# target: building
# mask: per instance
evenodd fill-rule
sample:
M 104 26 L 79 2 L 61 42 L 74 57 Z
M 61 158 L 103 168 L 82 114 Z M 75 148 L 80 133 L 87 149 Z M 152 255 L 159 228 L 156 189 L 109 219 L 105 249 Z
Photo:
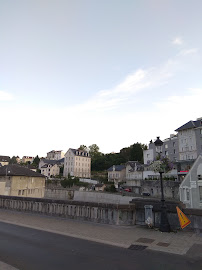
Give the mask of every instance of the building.
M 164 140 L 163 139 L 162 151 L 162 155 L 169 158 L 171 161 L 176 162 L 178 159 L 179 155 L 178 140 L 178 136 L 173 134 L 171 134 L 170 137 Z M 149 144 L 149 149 L 143 151 L 144 164 L 147 165 L 151 164 L 154 161 L 158 154 L 156 150 L 156 147 L 153 141 L 151 140 Z
M 60 150 L 57 151 L 53 150 L 47 153 L 47 159 L 52 160 L 59 160 L 63 158 L 64 158 L 64 153 Z
M 0 166 L 4 166 L 9 164 L 10 158 L 9 156 L 0 156 Z
M 34 157 L 28 156 L 23 156 L 21 162 L 23 163 L 27 163 L 28 161 L 31 165 L 32 161 L 33 163 Z
M 7 166 L 0 167 L 0 195 L 16 196 L 29 197 L 33 197 L 40 198 L 44 197 L 45 185 L 45 177 L 39 173 L 33 171 L 27 168 L 17 165 L 5 165 Z
M 125 181 L 126 171 L 126 169 L 125 165 L 114 165 L 107 170 L 108 172 L 108 181 L 113 181 L 116 188 L 118 188 L 119 183 Z
M 104 191 L 106 187 L 106 185 L 104 184 L 96 184 L 95 187 L 95 191 Z
M 190 160 L 194 160 L 199 156 L 202 151 L 202 118 L 198 118 L 196 121 L 192 121 L 192 120 L 183 125 L 177 129 L 176 130 L 178 133 L 179 154 L 179 161 Z
M 202 155 L 199 155 L 188 173 L 185 177 L 180 186 L 180 200 L 189 208 L 195 208 L 202 209 Z
M 48 163 L 44 164 L 41 168 L 41 174 L 42 174 L 47 177 L 49 178 L 57 176 L 60 174 L 60 168 L 58 164 L 57 163 L 53 164 L 46 164 Z
M 63 176 L 66 177 L 67 177 L 69 173 L 72 177 L 73 176 L 84 178 L 90 178 L 91 176 L 91 158 L 88 152 L 84 151 L 85 150 L 75 149 L 69 148 L 65 155 L 64 166 Z
M 128 161 L 126 164 L 126 185 L 129 186 L 140 186 L 141 184 L 141 180 L 143 180 L 143 174 L 144 168 L 143 164 L 142 164 L 137 161 Z
M 62 167 L 64 164 L 64 158 L 60 160 L 51 160 L 43 158 L 41 160 L 40 158 L 39 167 L 40 171 L 43 165 L 44 166 L 46 164 L 52 164 L 52 165 L 56 164 L 60 167 Z

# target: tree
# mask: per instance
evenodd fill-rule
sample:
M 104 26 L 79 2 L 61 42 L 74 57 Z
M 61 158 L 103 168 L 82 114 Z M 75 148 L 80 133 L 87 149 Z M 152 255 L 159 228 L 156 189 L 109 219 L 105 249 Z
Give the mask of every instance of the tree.
M 99 147 L 95 144 L 93 144 L 89 146 L 89 152 L 92 159 L 96 157 L 97 156 L 101 155 L 100 151 L 99 153 Z
M 83 145 L 80 145 L 79 150 L 87 151 L 88 150 L 87 146 Z
M 136 143 L 130 146 L 130 160 L 142 162 L 140 163 L 143 163 L 143 152 L 142 145 L 140 143 Z
M 9 164 L 17 164 L 17 158 L 14 156 L 10 159 Z
M 38 167 L 39 166 L 40 158 L 39 159 L 38 155 L 34 158 L 33 162 L 33 166 Z

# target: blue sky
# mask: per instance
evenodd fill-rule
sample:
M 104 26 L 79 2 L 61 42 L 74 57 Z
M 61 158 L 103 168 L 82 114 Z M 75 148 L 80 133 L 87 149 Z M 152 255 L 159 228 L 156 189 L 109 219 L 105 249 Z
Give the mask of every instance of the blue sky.
M 47 152 L 53 149 L 67 151 L 69 147 L 76 148 L 83 144 L 88 146 L 95 143 L 100 147 L 100 151 L 104 153 L 115 152 L 136 142 L 147 143 L 159 135 L 163 140 L 171 135 L 175 129 L 187 122 L 202 116 L 201 106 L 202 94 L 202 60 L 201 56 L 202 40 L 201 36 L 202 28 L 202 19 L 201 14 L 202 4 L 200 0 L 180 0 L 176 1 L 168 0 L 125 0 L 63 0 L 26 0 L 22 1 L 0 0 L 0 108 L 2 129 L 0 144 L 0 155 L 36 155 L 45 156 Z

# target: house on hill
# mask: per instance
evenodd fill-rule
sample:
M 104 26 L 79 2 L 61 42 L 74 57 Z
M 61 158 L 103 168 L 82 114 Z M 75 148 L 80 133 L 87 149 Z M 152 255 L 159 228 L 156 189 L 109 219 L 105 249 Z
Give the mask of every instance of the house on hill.
M 4 166 L 9 164 L 10 158 L 9 156 L 0 156 L 0 166 Z
M 17 165 L 5 165 L 7 166 L 0 167 L 0 195 L 14 196 L 31 197 L 42 198 L 44 197 L 45 185 L 45 176 L 39 173 L 33 171 L 25 167 L 24 167 Z
M 65 155 L 64 165 L 64 169 L 63 176 L 66 177 L 67 177 L 69 173 L 72 176 L 83 178 L 90 178 L 91 176 L 91 158 L 88 152 L 83 150 L 69 148 Z
M 107 171 L 108 171 L 108 181 L 113 181 L 116 188 L 118 188 L 119 183 L 123 181 L 125 181 L 126 169 L 125 165 L 115 165 L 111 166 Z

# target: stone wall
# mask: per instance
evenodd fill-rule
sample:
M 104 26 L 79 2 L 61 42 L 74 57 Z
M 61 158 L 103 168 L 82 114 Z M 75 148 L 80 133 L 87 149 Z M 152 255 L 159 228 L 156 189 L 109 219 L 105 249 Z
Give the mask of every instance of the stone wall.
M 100 192 L 90 191 L 85 191 L 69 190 L 61 188 L 46 188 L 45 191 L 45 198 L 53 199 L 66 200 L 70 200 L 88 202 L 102 203 L 123 204 L 129 204 L 129 202 L 135 197 L 133 196 L 126 196 L 124 193 L 124 196 L 120 194 L 116 193 L 116 194 Z
M 68 191 L 68 189 L 60 188 L 47 188 L 45 189 L 45 193 L 44 197 L 49 199 L 66 200 L 72 200 L 74 196 L 74 191 L 69 189 Z
M 24 212 L 28 212 L 46 215 L 56 216 L 80 220 L 84 220 L 102 223 L 117 225 L 135 225 L 135 205 L 121 205 L 107 204 L 91 203 L 62 200 L 58 200 L 30 198 L 20 197 L 0 196 L 0 208 L 7 209 L 15 210 Z
M 198 232 L 202 232 L 202 210 L 198 209 L 188 209 L 182 202 L 178 201 L 170 201 L 166 200 L 167 211 L 168 215 L 169 224 L 170 224 L 172 230 L 175 230 L 180 229 L 180 225 L 177 213 L 176 206 L 178 206 L 183 212 L 191 221 L 191 224 L 187 226 L 187 227 L 182 230 L 186 231 L 193 230 Z M 136 209 L 136 224 L 139 225 L 145 225 L 145 205 L 152 205 L 153 207 L 152 211 L 154 224 L 154 227 L 159 227 L 160 223 L 161 211 L 161 201 L 158 199 L 150 199 L 136 198 L 131 201 L 131 204 L 135 205 Z
M 6 196 L 0 195 L 0 208 L 14 210 L 18 211 L 35 213 L 45 215 L 55 216 L 80 220 L 85 220 L 100 223 L 119 225 L 145 225 L 145 205 L 153 205 L 153 213 L 154 227 L 159 227 L 160 221 L 160 214 L 161 212 L 160 201 L 156 199 L 147 199 L 137 198 L 132 200 L 131 204 L 127 205 L 123 205 L 102 203 L 85 202 L 62 200 L 57 200 L 37 198 L 17 197 Z M 169 222 L 172 230 L 180 229 L 180 225 L 177 214 L 176 207 L 178 205 L 191 221 L 191 224 L 183 230 L 191 230 L 202 231 L 202 210 L 198 209 L 186 209 L 181 202 L 167 201 L 166 202 Z
M 156 197 L 161 197 L 161 189 L 160 180 L 145 180 L 141 181 L 141 193 L 146 192 L 150 193 L 151 196 Z M 164 193 L 164 197 L 167 198 L 179 200 L 179 190 L 180 182 L 173 181 L 169 180 L 163 180 Z

